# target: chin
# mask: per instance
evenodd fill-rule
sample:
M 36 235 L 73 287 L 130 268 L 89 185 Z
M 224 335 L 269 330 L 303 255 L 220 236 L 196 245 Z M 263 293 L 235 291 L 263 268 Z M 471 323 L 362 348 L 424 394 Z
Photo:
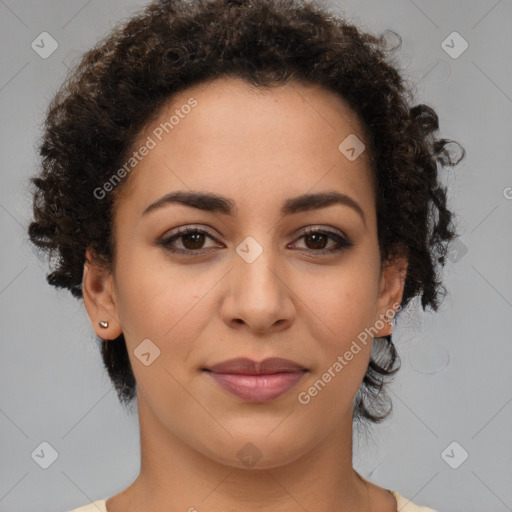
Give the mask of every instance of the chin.
M 268 434 L 260 432 L 259 436 L 235 436 L 227 442 L 226 450 L 221 452 L 218 449 L 220 445 L 215 445 L 216 450 L 210 450 L 206 456 L 224 465 L 241 469 L 249 469 L 262 470 L 271 469 L 284 466 L 297 460 L 314 447 L 312 442 L 311 446 L 301 445 L 294 436 L 281 436 L 272 434 L 268 437 L 264 437 Z M 295 439 L 294 443 L 289 442 L 290 439 Z

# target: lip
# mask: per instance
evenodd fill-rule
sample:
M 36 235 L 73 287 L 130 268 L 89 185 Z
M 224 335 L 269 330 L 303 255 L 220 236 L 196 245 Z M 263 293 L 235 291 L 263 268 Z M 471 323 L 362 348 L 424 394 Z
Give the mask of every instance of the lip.
M 297 363 L 283 358 L 269 358 L 259 363 L 246 358 L 239 358 L 223 362 L 203 369 L 220 387 L 245 401 L 254 402 L 265 402 L 276 399 L 285 394 L 298 384 L 308 370 Z
M 282 358 L 268 358 L 260 362 L 254 361 L 248 358 L 236 358 L 216 364 L 204 369 L 216 373 L 225 373 L 251 375 L 267 375 L 277 373 L 283 373 L 302 372 L 308 369 L 293 361 Z

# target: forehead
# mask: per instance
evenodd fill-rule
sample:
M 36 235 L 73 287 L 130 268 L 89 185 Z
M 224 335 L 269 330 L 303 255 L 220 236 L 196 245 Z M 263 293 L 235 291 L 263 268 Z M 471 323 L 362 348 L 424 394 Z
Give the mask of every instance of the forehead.
M 345 140 L 358 140 L 363 148 L 364 134 L 362 123 L 345 101 L 335 93 L 317 85 L 294 82 L 269 88 L 255 87 L 238 78 L 224 77 L 180 91 L 170 98 L 140 133 L 133 147 L 135 151 L 145 145 L 151 146 L 129 177 L 127 192 L 130 196 L 136 195 L 142 203 L 147 203 L 160 194 L 176 189 L 189 189 L 221 192 L 229 188 L 231 195 L 248 197 L 259 193 L 259 199 L 271 200 L 287 189 L 294 195 L 305 193 L 321 181 L 322 189 L 343 187 L 343 192 L 371 186 L 368 151 L 363 151 L 358 158 L 351 160 L 343 152 Z
M 172 120 L 173 130 L 177 131 L 178 123 L 183 126 L 188 123 L 200 135 L 206 134 L 210 139 L 213 134 L 218 138 L 227 135 L 231 141 L 241 141 L 248 144 L 252 141 L 247 137 L 251 135 L 260 137 L 264 134 L 278 133 L 291 142 L 299 138 L 313 141 L 324 136 L 326 132 L 336 132 L 339 136 L 346 132 L 359 134 L 364 139 L 364 128 L 362 122 L 346 101 L 336 93 L 319 85 L 295 81 L 268 87 L 258 87 L 238 77 L 220 77 L 191 87 L 172 96 L 157 113 L 157 119 L 145 127 L 142 134 L 148 133 L 160 123 Z M 197 104 L 192 110 L 186 106 L 193 99 Z M 179 114 L 180 119 L 176 119 L 173 113 Z M 191 119 L 186 123 L 182 122 L 187 118 Z M 304 130 L 308 124 L 311 129 Z M 236 125 L 236 132 L 232 129 Z

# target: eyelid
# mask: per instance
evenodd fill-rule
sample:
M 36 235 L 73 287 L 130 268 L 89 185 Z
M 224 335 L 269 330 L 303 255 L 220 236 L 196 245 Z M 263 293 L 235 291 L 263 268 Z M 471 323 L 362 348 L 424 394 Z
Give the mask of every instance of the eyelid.
M 172 229 L 165 232 L 160 238 L 160 240 L 165 240 L 179 234 L 186 234 L 190 232 L 198 231 L 206 233 L 213 238 L 219 237 L 215 234 L 214 234 L 210 227 L 203 224 L 187 224 L 182 226 L 178 226 Z
M 296 232 L 294 236 L 298 237 L 302 236 L 311 232 L 315 233 L 318 232 L 325 232 L 329 234 L 336 234 L 344 238 L 348 241 L 349 237 L 340 229 L 329 226 L 325 226 L 317 224 L 313 224 L 302 228 Z
M 206 232 L 211 238 L 216 239 L 217 235 L 212 232 L 208 226 L 201 224 L 188 224 L 176 227 L 166 233 L 160 237 L 161 240 L 165 240 L 178 234 L 181 234 L 196 230 Z M 312 232 L 324 231 L 331 232 L 335 231 L 335 233 L 349 241 L 348 235 L 343 231 L 338 228 L 335 228 L 331 226 L 325 226 L 317 224 L 313 224 L 301 228 L 295 232 L 292 236 L 299 237 Z
M 213 240 L 218 241 L 218 236 L 212 233 L 209 229 L 202 225 L 187 224 L 187 225 L 177 227 L 167 232 L 158 239 L 157 243 L 164 245 L 168 244 L 172 238 L 180 239 L 180 236 L 184 236 L 190 233 L 197 233 L 195 232 L 203 233 Z

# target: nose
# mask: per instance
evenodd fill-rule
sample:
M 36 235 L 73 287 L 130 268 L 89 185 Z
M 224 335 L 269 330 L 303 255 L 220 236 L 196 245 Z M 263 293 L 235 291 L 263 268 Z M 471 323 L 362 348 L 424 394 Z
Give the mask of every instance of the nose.
M 237 254 L 234 258 L 233 266 L 224 283 L 221 313 L 223 321 L 231 328 L 242 329 L 248 329 L 253 332 L 262 334 L 276 332 L 289 328 L 292 323 L 296 313 L 289 275 L 273 254 L 271 249 L 265 249 L 255 260 L 245 259 Z

